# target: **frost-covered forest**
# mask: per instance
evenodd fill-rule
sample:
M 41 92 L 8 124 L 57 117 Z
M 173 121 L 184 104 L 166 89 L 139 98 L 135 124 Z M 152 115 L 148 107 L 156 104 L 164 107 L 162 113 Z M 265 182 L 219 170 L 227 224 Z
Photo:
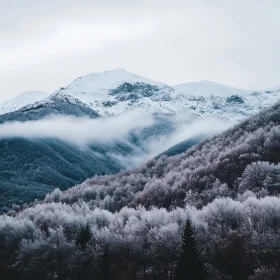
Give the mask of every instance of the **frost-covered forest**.
M 244 196 L 251 192 L 260 197 L 279 193 L 280 167 L 280 103 L 256 116 L 213 138 L 191 148 L 186 152 L 173 157 L 162 157 L 158 160 L 154 159 L 136 169 L 109 176 L 94 177 L 75 187 L 61 193 L 57 190 L 46 196 L 45 202 L 58 201 L 72 203 L 82 199 L 92 205 L 113 211 L 119 210 L 125 206 L 135 207 L 141 205 L 148 207 L 155 206 L 170 209 L 174 207 L 184 207 L 187 203 L 199 208 L 210 202 L 217 197 L 230 197 L 234 199 L 239 195 Z
M 57 189 L 46 196 L 44 201 L 22 206 L 14 206 L 12 211 L 0 217 L 0 270 L 2 279 L 113 279 L 168 280 L 191 279 L 213 279 L 259 280 L 280 278 L 280 126 L 280 102 L 274 106 L 227 131 L 222 134 L 193 147 L 186 152 L 176 156 L 153 159 L 139 168 L 113 175 L 97 176 L 64 192 Z
M 199 247 L 200 257 L 207 275 L 207 279 L 248 279 L 249 274 L 252 279 L 278 279 L 279 274 L 280 238 L 280 197 L 267 197 L 260 199 L 251 194 L 244 200 L 241 196 L 236 200 L 229 198 L 219 198 L 200 209 L 190 206 L 183 208 L 178 207 L 169 211 L 163 208 L 152 208 L 148 210 L 143 207 L 132 208 L 124 207 L 119 211 L 113 213 L 107 210 L 96 208 L 81 200 L 71 205 L 60 203 L 39 204 L 34 207 L 25 209 L 14 217 L 2 216 L 0 220 L 0 246 L 1 270 L 7 277 L 3 279 L 176 279 L 176 267 L 181 255 L 181 238 L 186 220 L 190 219 L 195 230 L 195 237 Z

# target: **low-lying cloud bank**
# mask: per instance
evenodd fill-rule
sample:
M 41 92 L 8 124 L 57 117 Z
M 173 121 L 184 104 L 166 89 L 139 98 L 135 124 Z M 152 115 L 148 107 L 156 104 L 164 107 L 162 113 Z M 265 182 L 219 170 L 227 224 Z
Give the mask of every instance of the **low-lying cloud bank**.
M 126 166 L 131 167 L 136 167 L 152 158 L 153 158 L 172 147 L 178 144 L 183 141 L 196 137 L 200 137 L 204 138 L 213 136 L 220 133 L 233 126 L 232 122 L 226 119 L 218 117 L 204 117 L 193 119 L 190 123 L 188 119 L 182 118 L 175 120 L 176 128 L 170 135 L 158 136 L 150 139 L 144 143 L 144 148 L 145 152 L 136 154 L 130 157 L 125 157 L 118 155 L 113 155 Z
M 154 121 L 151 115 L 145 114 L 139 110 L 113 117 L 94 119 L 77 117 L 61 116 L 52 116 L 38 121 L 18 122 L 5 123 L 0 126 L 0 139 L 18 137 L 31 139 L 42 138 L 40 139 L 49 138 L 53 138 L 79 145 L 85 145 L 96 142 L 112 142 L 121 139 L 127 135 L 131 130 L 146 127 L 152 125 Z
M 131 131 L 143 128 L 150 127 L 158 121 L 152 116 L 140 110 L 138 110 L 112 117 L 95 119 L 60 116 L 53 116 L 37 121 L 3 123 L 0 127 L 0 139 L 9 138 L 44 139 L 49 138 L 53 138 L 82 147 L 96 143 L 114 143 L 116 141 L 121 141 L 131 146 L 134 150 L 133 154 L 125 155 L 111 152 L 111 156 L 118 160 L 124 166 L 130 168 L 138 166 L 142 163 L 160 154 L 171 147 L 181 142 L 191 138 L 201 136 L 205 137 L 220 133 L 233 125 L 230 121 L 216 117 L 192 118 L 194 117 L 189 115 L 176 116 L 165 121 L 172 122 L 175 128 L 171 134 L 158 136 L 157 134 L 141 142 L 141 148 L 128 141 L 127 137 Z
M 150 145 L 154 146 L 157 145 L 157 147 L 164 151 L 169 148 L 181 142 L 194 137 L 200 136 L 211 136 L 220 133 L 225 130 L 231 127 L 234 124 L 228 120 L 222 118 L 216 117 L 204 117 L 202 118 L 198 118 L 190 123 L 183 122 L 179 123 L 175 130 L 172 134 L 157 140 L 156 143 L 151 142 Z

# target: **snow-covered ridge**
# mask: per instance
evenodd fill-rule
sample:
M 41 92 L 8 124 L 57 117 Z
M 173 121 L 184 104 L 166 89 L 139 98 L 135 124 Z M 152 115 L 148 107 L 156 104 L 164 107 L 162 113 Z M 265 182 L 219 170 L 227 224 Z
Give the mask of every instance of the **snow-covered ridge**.
M 26 105 L 36 103 L 34 102 L 40 101 L 50 96 L 50 93 L 48 93 L 40 91 L 28 91 L 19 95 L 14 98 L 7 101 L 2 104 L 0 104 L 0 114 L 3 114 L 18 110 L 19 109 L 26 106 Z
M 263 91 L 258 91 L 244 90 L 208 81 L 204 81 L 180 84 L 171 87 L 163 83 L 156 82 L 129 72 L 123 69 L 117 69 L 98 73 L 90 74 L 76 79 L 69 85 L 61 88 L 53 93 L 50 97 L 38 94 L 33 102 L 50 102 L 53 97 L 60 98 L 66 97 L 74 103 L 78 101 L 83 103 L 97 112 L 100 116 L 117 115 L 135 109 L 141 108 L 149 113 L 170 114 L 180 114 L 189 113 L 199 116 L 219 116 L 238 122 L 273 104 L 279 99 L 280 89 L 275 89 Z M 32 102 L 33 93 L 29 96 L 20 96 L 8 102 L 14 106 L 0 106 L 0 114 L 16 110 Z
M 126 82 L 132 84 L 139 83 L 143 83 L 161 87 L 166 86 L 165 84 L 148 79 L 129 72 L 123 69 L 114 69 L 116 70 L 111 70 L 100 73 L 95 73 L 80 77 L 74 80 L 67 88 L 73 88 L 77 86 L 82 86 L 85 90 L 89 90 L 91 91 L 95 89 L 114 89 Z

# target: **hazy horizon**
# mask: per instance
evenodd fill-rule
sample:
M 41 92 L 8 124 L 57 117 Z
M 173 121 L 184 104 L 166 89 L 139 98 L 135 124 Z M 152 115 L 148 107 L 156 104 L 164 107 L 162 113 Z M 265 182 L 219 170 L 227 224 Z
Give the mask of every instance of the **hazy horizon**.
M 278 74 L 280 70 L 280 57 L 279 53 L 280 41 L 277 28 L 280 22 L 278 14 L 280 3 L 275 0 L 262 1 L 245 0 L 231 1 L 227 2 L 216 0 L 209 2 L 205 0 L 171 1 L 164 0 L 138 1 L 121 0 L 117 2 L 111 0 L 99 1 L 82 0 L 77 4 L 75 0 L 64 1 L 60 0 L 44 2 L 29 0 L 23 2 L 16 0 L 2 3 L 0 14 L 0 34 L 3 41 L 0 47 L 0 84 L 1 88 L 0 103 L 8 100 L 25 91 L 34 90 L 44 91 L 50 93 L 57 89 L 70 83 L 76 78 L 87 74 L 119 68 L 123 68 L 130 72 L 170 85 L 207 80 L 243 89 L 267 89 L 280 86 Z

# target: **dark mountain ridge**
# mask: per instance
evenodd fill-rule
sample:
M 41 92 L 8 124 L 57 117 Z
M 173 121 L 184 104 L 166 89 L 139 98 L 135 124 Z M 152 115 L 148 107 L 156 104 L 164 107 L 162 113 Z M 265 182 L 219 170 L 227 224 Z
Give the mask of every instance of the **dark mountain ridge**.
M 33 104 L 24 107 L 16 111 L 0 115 L 0 123 L 19 121 L 21 122 L 28 121 L 32 121 L 39 120 L 50 115 L 59 115 L 80 117 L 85 116 L 91 118 L 97 118 L 99 117 L 98 113 L 97 113 L 85 104 L 80 101 L 69 96 L 65 96 L 61 97 L 57 95 L 53 95 L 42 102 L 37 102 Z

